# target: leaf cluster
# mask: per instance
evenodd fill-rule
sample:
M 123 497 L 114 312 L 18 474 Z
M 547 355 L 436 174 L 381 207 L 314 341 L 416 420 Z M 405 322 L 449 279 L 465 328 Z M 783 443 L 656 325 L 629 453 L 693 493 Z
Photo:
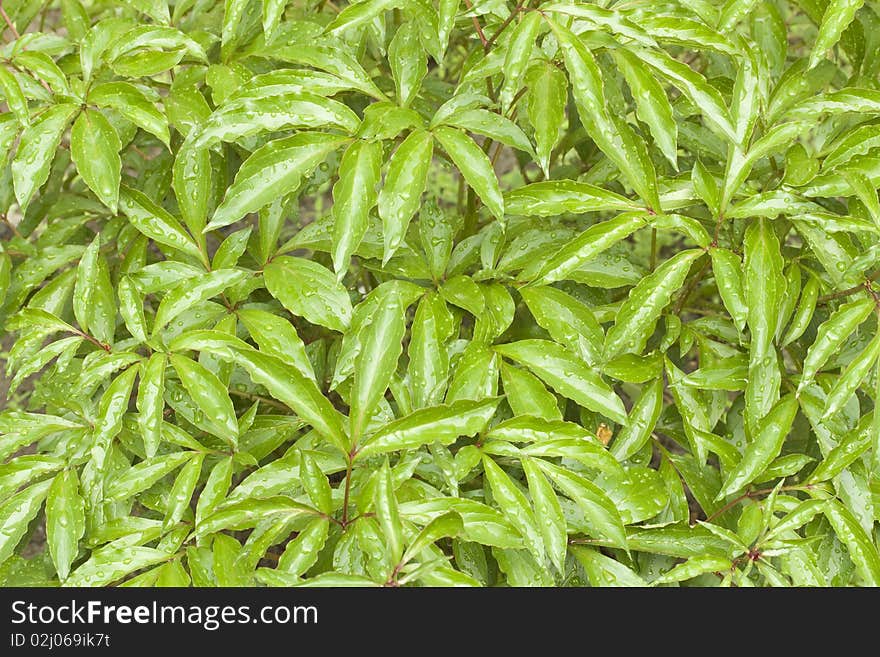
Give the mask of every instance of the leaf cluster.
M 124 0 L 9 0 L 3 3 L 4 42 L 0 50 L 0 309 L 7 396 L 0 418 L 0 582 L 6 585 L 529 586 L 835 586 L 880 584 L 880 288 L 880 83 L 880 21 L 876 3 L 848 0 L 695 0 L 597 2 L 428 0 Z

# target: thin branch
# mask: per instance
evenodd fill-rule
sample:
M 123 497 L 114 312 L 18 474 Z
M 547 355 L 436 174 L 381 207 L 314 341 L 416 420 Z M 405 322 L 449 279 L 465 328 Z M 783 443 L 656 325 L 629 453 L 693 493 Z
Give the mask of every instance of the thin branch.
M 484 50 L 488 49 L 489 42 L 485 35 L 485 34 L 477 16 L 472 16 L 472 21 L 479 38 L 483 46 Z M 473 5 L 471 0 L 464 0 L 469 12 L 473 10 Z
M 654 226 L 651 233 L 651 247 L 650 256 L 649 269 L 652 273 L 656 268 L 657 256 L 657 230 Z
M 866 285 L 880 277 L 880 269 L 866 276 L 865 282 L 861 283 L 850 288 L 818 297 L 817 304 L 823 304 L 829 301 L 855 294 L 866 289 Z
M 768 495 L 773 492 L 774 488 L 767 488 L 748 492 L 739 496 L 709 516 L 705 522 L 709 522 L 722 515 L 742 501 L 763 495 Z M 807 490 L 811 490 L 814 486 L 810 484 L 800 485 L 781 486 L 780 491 Z
M 80 330 L 74 328 L 74 333 L 79 336 L 98 347 L 109 353 L 111 350 L 111 346 L 100 341 L 94 337 Z
M 348 511 L 350 496 L 351 483 L 353 464 L 353 460 L 356 453 L 353 449 L 349 456 L 347 464 L 344 487 L 344 495 L 342 517 L 341 523 L 343 530 L 349 525 Z
M 3 7 L 3 2 L 0 0 L 0 14 L 4 20 L 6 24 L 13 34 L 16 39 L 20 39 L 20 35 L 15 26 L 8 15 Z
M 678 315 L 697 286 L 709 266 L 710 260 L 706 259 L 703 265 L 696 275 L 692 277 L 679 297 L 672 313 Z
M 529 0 L 528 0 L 518 5 L 505 20 L 484 46 L 485 51 L 489 51 L 498 38 L 506 29 L 520 12 L 523 11 L 528 4 Z
M 276 400 L 255 394 L 233 389 L 229 389 L 229 394 L 254 401 L 258 401 L 263 404 L 288 411 L 290 410 L 288 406 Z

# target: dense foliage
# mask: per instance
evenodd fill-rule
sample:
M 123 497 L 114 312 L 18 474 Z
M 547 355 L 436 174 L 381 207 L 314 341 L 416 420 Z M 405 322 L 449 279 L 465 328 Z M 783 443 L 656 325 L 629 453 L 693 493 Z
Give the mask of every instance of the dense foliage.
M 0 286 L 8 394 L 0 422 L 0 582 L 15 584 L 126 585 L 819 585 L 880 585 L 880 393 L 878 324 L 880 247 L 880 22 L 875 3 L 856 0 L 626 0 L 593 4 L 491 0 L 366 0 L 341 6 L 330 0 L 125 0 L 6 0 L 0 66 L 0 198 L 5 234 L 0 255 Z

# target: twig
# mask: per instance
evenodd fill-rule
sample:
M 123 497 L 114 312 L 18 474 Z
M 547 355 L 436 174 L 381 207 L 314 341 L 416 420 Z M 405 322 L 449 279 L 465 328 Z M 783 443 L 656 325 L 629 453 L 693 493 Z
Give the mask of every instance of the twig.
M 289 407 L 284 404 L 283 403 L 273 399 L 247 392 L 233 389 L 229 389 L 229 393 L 236 396 L 254 401 L 258 401 L 263 404 L 277 408 L 289 411 Z
M 518 14 L 525 9 L 528 4 L 529 0 L 526 1 L 518 5 L 505 20 L 484 46 L 485 51 L 488 51 L 494 44 L 498 38 L 511 23 Z
M 356 454 L 355 448 L 354 450 L 353 448 L 347 460 L 347 464 L 344 487 L 344 496 L 341 525 L 344 530 L 349 524 L 348 510 L 350 497 L 351 482 L 353 465 L 353 460 Z
M 866 289 L 866 286 L 871 282 L 880 278 L 880 269 L 866 276 L 865 282 L 861 283 L 850 288 L 818 297 L 817 304 L 823 304 L 835 299 L 852 295 Z
M 722 515 L 742 501 L 763 495 L 767 495 L 773 492 L 774 488 L 767 488 L 744 493 L 725 505 L 720 509 L 708 516 L 705 522 L 710 522 L 714 519 Z M 800 485 L 781 486 L 780 491 L 805 490 L 811 490 L 814 486 L 810 484 Z
M 87 333 L 77 329 L 74 329 L 74 333 L 100 348 L 109 353 L 111 349 L 110 345 L 104 343 L 95 338 Z
M 472 16 L 472 21 L 479 38 L 483 46 L 484 50 L 487 50 L 489 42 L 485 35 L 477 16 Z M 473 10 L 473 5 L 471 0 L 464 0 L 469 12 Z
M 720 236 L 721 228 L 724 222 L 724 217 L 723 213 L 719 213 L 716 223 L 715 228 L 712 244 L 713 248 L 718 246 L 718 241 Z
M 672 313 L 676 315 L 680 313 L 686 302 L 695 289 L 708 267 L 710 260 L 707 259 L 701 268 L 694 277 L 692 277 L 678 299 Z
M 20 35 L 15 26 L 11 20 L 3 7 L 3 2 L 0 0 L 0 14 L 11 31 L 16 39 L 20 39 Z

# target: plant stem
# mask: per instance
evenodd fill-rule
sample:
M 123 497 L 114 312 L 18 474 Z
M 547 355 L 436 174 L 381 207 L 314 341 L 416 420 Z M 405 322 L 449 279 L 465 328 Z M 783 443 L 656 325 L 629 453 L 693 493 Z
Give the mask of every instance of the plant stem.
M 472 21 L 478 36 L 483 46 L 484 50 L 488 49 L 489 42 L 485 35 L 477 16 L 472 16 Z M 473 6 L 471 0 L 464 0 L 468 11 L 473 11 Z
M 707 259 L 699 271 L 690 280 L 677 301 L 672 314 L 679 314 L 689 298 L 699 283 L 708 267 L 710 261 Z
M 484 46 L 484 50 L 488 52 L 494 44 L 498 38 L 511 23 L 514 19 L 528 4 L 528 0 L 518 5 L 505 20 Z
M 865 282 L 846 289 L 818 297 L 817 304 L 823 304 L 835 299 L 852 295 L 866 289 L 866 284 L 871 282 L 880 278 L 880 269 L 866 276 Z
M 714 519 L 722 515 L 742 501 L 763 495 L 767 495 L 773 492 L 774 488 L 768 488 L 753 491 L 749 491 L 739 496 L 706 518 L 706 522 L 710 522 Z M 782 491 L 805 490 L 811 490 L 815 486 L 808 484 L 804 485 L 797 485 L 783 486 L 779 489 Z
M 20 39 L 20 35 L 15 26 L 8 15 L 3 7 L 3 2 L 0 0 L 0 14 L 4 20 L 6 24 L 13 34 L 16 39 Z
M 75 334 L 83 338 L 89 342 L 109 353 L 111 349 L 110 345 L 103 343 L 97 339 L 90 335 L 78 329 L 74 329 Z
M 348 455 L 344 487 L 344 493 L 343 508 L 341 524 L 343 529 L 345 529 L 349 523 L 348 512 L 350 493 L 354 450 Z
M 251 393 L 250 393 L 229 388 L 229 393 L 236 396 L 254 401 L 258 401 L 263 404 L 288 411 L 291 410 L 284 404 L 276 400 Z

